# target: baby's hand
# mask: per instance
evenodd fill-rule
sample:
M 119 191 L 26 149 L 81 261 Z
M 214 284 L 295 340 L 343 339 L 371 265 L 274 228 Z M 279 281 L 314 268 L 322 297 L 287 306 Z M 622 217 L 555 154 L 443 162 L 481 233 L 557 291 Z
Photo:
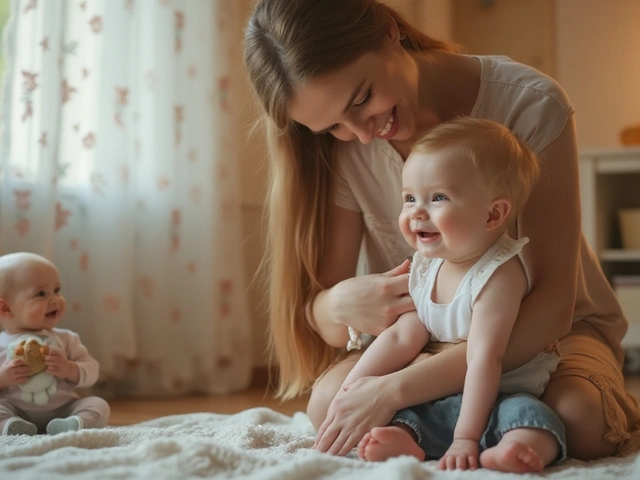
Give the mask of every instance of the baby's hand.
M 455 439 L 443 457 L 439 460 L 438 469 L 443 470 L 452 470 L 459 469 L 464 470 L 469 469 L 474 470 L 478 468 L 479 447 L 477 441 L 466 439 Z
M 25 383 L 29 380 L 29 367 L 25 365 L 22 359 L 16 358 L 11 361 L 6 363 L 0 367 L 0 388 L 12 387 L 13 386 Z
M 45 357 L 44 361 L 47 368 L 47 372 L 56 377 L 65 380 L 70 380 L 74 377 L 77 370 L 77 367 L 74 362 L 70 361 L 60 352 L 56 350 L 50 350 L 49 354 Z

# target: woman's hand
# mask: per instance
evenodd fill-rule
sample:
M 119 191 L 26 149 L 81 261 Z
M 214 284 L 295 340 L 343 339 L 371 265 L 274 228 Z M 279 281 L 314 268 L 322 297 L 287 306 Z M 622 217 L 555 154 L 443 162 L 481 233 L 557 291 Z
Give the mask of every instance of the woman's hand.
M 386 381 L 386 377 L 362 377 L 344 390 L 340 390 L 330 405 L 325 420 L 318 430 L 316 442 L 314 447 L 319 451 L 343 456 L 350 452 L 371 428 L 388 425 L 396 412 L 393 400 L 390 396 L 394 391 Z
M 408 294 L 408 281 L 410 262 L 406 259 L 402 264 L 389 271 L 382 274 L 374 274 L 349 278 L 338 283 L 331 289 L 330 298 L 330 308 L 334 319 L 339 323 L 350 326 L 361 332 L 377 336 L 384 330 L 394 323 L 401 314 L 416 309 L 412 299 Z

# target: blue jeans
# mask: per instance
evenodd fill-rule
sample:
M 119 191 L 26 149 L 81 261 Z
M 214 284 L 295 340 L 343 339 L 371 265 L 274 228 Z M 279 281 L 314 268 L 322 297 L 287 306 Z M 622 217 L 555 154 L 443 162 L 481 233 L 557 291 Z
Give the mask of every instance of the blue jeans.
M 551 432 L 556 438 L 561 449 L 553 464 L 566 460 L 566 443 L 564 426 L 555 412 L 549 407 L 537 398 L 529 394 L 520 393 L 510 395 L 500 394 L 490 415 L 487 427 L 479 443 L 480 452 L 497 445 L 505 433 L 516 428 L 539 428 Z M 437 460 L 443 456 L 453 441 L 453 434 L 461 408 L 462 396 L 460 394 L 398 411 L 391 422 L 393 424 L 403 423 L 414 431 L 418 440 L 418 444 L 425 452 L 427 460 Z

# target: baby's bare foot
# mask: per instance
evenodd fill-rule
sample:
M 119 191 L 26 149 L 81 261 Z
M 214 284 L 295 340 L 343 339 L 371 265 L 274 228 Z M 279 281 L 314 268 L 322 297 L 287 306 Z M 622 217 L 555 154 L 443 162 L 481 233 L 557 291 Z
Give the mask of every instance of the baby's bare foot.
M 418 446 L 410 433 L 396 426 L 373 428 L 370 433 L 366 434 L 360 442 L 358 446 L 358 453 L 361 458 L 367 461 L 383 461 L 389 458 L 405 455 L 413 456 L 422 462 L 425 458 L 424 451 Z
M 371 434 L 367 433 L 361 440 L 358 444 L 357 449 L 358 447 L 358 455 L 361 459 L 365 459 L 366 461 L 365 454 L 365 449 L 369 444 L 371 440 Z
M 481 453 L 479 458 L 481 466 L 488 469 L 505 472 L 519 473 L 534 472 L 538 472 L 543 470 L 545 465 L 539 454 L 529 447 L 519 442 L 502 440 L 497 446 L 488 449 Z

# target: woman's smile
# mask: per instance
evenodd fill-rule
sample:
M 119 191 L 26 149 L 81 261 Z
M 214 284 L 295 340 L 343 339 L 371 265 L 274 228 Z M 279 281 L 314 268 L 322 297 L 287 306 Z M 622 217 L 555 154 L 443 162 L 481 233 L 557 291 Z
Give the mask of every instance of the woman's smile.
M 397 117 L 396 112 L 396 107 L 394 107 L 383 128 L 378 133 L 376 136 L 382 139 L 387 140 L 393 138 L 397 132 L 398 128 L 398 122 L 396 121 Z

